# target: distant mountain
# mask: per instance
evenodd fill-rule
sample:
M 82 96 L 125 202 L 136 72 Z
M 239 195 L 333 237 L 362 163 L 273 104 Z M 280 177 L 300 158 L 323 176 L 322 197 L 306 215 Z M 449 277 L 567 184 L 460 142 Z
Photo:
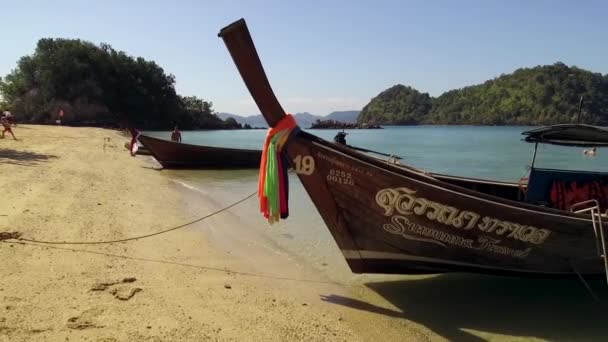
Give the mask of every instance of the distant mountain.
M 336 111 L 324 116 L 320 116 L 305 112 L 293 114 L 299 126 L 305 128 L 309 128 L 317 120 L 333 120 L 348 123 L 356 123 L 359 111 Z M 234 118 L 239 123 L 243 124 L 248 124 L 253 127 L 267 127 L 267 124 L 262 115 L 243 116 L 229 113 L 225 113 L 217 113 L 217 116 L 224 120 L 227 118 Z
M 229 113 L 217 113 L 217 116 L 224 120 L 227 118 L 233 118 L 239 123 L 244 124 L 242 125 L 248 124 L 253 127 L 268 127 L 266 122 L 262 115 L 243 116 Z
M 299 126 L 303 128 L 309 128 L 312 124 L 312 123 L 321 118 L 320 116 L 317 116 L 307 112 L 301 112 L 303 113 L 298 113 L 294 114 L 294 117 Z
M 322 120 L 333 120 L 345 123 L 351 123 L 349 124 L 355 123 L 357 122 L 357 118 L 360 112 L 360 110 L 352 110 L 350 111 L 335 111 L 325 116 Z

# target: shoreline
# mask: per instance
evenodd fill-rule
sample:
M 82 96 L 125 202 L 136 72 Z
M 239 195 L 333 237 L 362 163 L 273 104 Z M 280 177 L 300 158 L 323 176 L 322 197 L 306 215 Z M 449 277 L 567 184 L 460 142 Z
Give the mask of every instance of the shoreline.
M 0 259 L 5 261 L 0 271 L 0 342 L 42 340 L 148 341 L 165 340 L 194 341 L 209 339 L 232 341 L 251 340 L 369 340 L 379 336 L 377 331 L 371 334 L 362 323 L 369 314 L 320 301 L 320 296 L 331 294 L 349 295 L 349 290 L 341 285 L 292 280 L 324 280 L 313 270 L 290 262 L 270 249 L 256 247 L 242 229 L 251 223 L 229 211 L 189 227 L 155 237 L 123 243 L 104 245 L 46 245 L 13 241 L 0 241 Z M 125 138 L 120 132 L 93 128 L 20 125 L 14 131 L 20 141 L 0 140 L 0 187 L 4 190 L 0 204 L 0 217 L 0 231 L 18 231 L 26 238 L 55 241 L 94 241 L 119 239 L 151 233 L 192 220 L 225 205 L 197 193 L 194 199 L 184 195 L 179 186 L 151 167 L 146 156 L 131 157 L 123 146 Z M 226 244 L 217 243 L 219 239 L 226 239 Z
M 462 274 L 404 276 L 351 274 L 324 225 L 311 215 L 312 205 L 294 177 L 290 200 L 293 208 L 290 219 L 270 228 L 259 214 L 255 197 L 218 215 L 179 230 L 144 239 L 110 245 L 46 245 L 13 241 L 0 241 L 0 341 L 202 341 L 446 341 L 603 340 L 608 338 L 607 315 L 600 304 L 594 302 L 577 279 L 521 279 Z M 255 171 L 229 172 L 195 171 L 189 173 L 155 169 L 150 156 L 131 157 L 123 145 L 128 138 L 118 132 L 93 128 L 20 125 L 14 129 L 20 141 L 0 140 L 0 232 L 19 231 L 26 238 L 58 241 L 94 241 L 125 238 L 153 233 L 197 219 L 231 204 L 254 191 Z M 591 284 L 601 298 L 608 296 L 603 280 Z

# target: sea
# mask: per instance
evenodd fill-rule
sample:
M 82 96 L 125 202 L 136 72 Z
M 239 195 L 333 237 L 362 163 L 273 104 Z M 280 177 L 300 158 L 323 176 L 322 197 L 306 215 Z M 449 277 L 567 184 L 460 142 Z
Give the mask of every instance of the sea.
M 538 127 L 514 126 L 386 126 L 382 130 L 347 130 L 347 143 L 352 146 L 364 148 L 402 157 L 402 162 L 418 168 L 437 173 L 506 181 L 518 181 L 527 171 L 531 163 L 534 149 L 534 144 L 524 142 L 522 133 Z M 602 155 L 601 150 L 596 157 L 583 156 L 581 148 L 546 145 L 539 145 L 535 166 L 556 168 L 606 171 L 608 164 L 608 157 Z M 214 146 L 255 149 L 260 149 L 266 133 L 265 129 L 245 130 L 183 131 L 182 136 L 184 143 Z M 320 130 L 308 130 L 306 131 L 331 141 L 339 130 L 326 129 Z M 145 132 L 153 136 L 168 139 L 171 132 Z
M 295 264 L 308 266 L 317 271 L 320 278 L 358 288 L 359 300 L 372 306 L 380 303 L 363 294 L 364 290 L 381 296 L 403 313 L 403 317 L 419 321 L 449 340 L 510 340 L 515 336 L 532 336 L 545 340 L 592 340 L 608 338 L 607 315 L 578 279 L 555 280 L 547 279 L 536 280 L 469 275 L 444 275 L 428 278 L 417 276 L 359 275 L 351 272 L 321 218 L 295 175 L 290 175 L 290 218 L 272 226 L 268 225 L 259 212 L 256 195 L 231 209 L 229 214 L 238 216 L 246 225 L 231 228 L 251 242 L 253 247 L 272 251 L 277 257 L 286 258 Z M 401 163 L 436 173 L 504 181 L 517 181 L 529 171 L 535 144 L 524 142 L 522 132 L 536 128 L 517 126 L 388 126 L 377 130 L 347 130 L 347 144 L 354 146 L 402 157 Z M 217 209 L 226 206 L 256 192 L 258 170 L 161 170 L 162 174 L 182 188 L 184 195 L 192 199 L 188 209 L 193 216 L 209 214 L 196 206 L 196 194 L 212 200 Z M 535 166 L 540 167 L 601 171 L 608 170 L 608 150 L 599 149 L 595 157 L 583 155 L 583 148 L 539 145 Z M 219 130 L 215 131 L 186 131 L 182 133 L 183 143 L 261 150 L 266 130 Z M 232 243 L 223 231 L 201 227 L 213 242 L 228 250 Z M 324 139 L 332 140 L 339 130 L 306 130 Z M 608 298 L 607 283 L 600 281 L 592 284 L 593 291 Z M 461 330 L 467 327 L 492 333 L 484 337 L 471 335 Z M 171 132 L 144 132 L 152 136 L 169 139 Z M 468 311 L 466 321 L 461 311 Z M 273 273 L 282 273 L 281 269 L 274 269 Z

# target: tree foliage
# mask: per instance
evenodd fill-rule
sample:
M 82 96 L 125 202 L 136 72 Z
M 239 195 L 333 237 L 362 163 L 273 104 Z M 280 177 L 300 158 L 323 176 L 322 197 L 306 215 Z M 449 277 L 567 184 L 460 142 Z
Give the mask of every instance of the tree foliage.
M 392 87 L 384 91 L 377 96 L 367 105 L 363 108 L 358 117 L 358 123 L 383 124 L 387 123 L 400 125 L 415 124 L 423 120 L 425 116 L 431 109 L 431 96 L 427 93 L 422 93 L 410 87 L 399 84 Z
M 482 84 L 449 91 L 436 98 L 431 98 L 432 104 L 426 112 L 415 116 L 406 111 L 395 117 L 393 108 L 419 108 L 415 99 L 407 95 L 417 91 L 407 87 L 397 86 L 390 88 L 371 101 L 364 109 L 359 117 L 359 121 L 373 121 L 386 124 L 460 124 L 505 125 L 542 125 L 562 123 L 573 123 L 577 120 L 580 96 L 585 98 L 581 123 L 600 125 L 608 125 L 608 75 L 594 73 L 575 67 L 569 67 L 559 62 L 552 65 L 540 66 L 532 68 L 521 68 L 511 74 L 498 77 Z M 398 91 L 392 91 L 393 96 L 382 95 L 396 87 L 400 87 Z
M 211 103 L 194 97 L 182 97 L 177 95 L 174 86 L 176 77 L 166 73 L 155 62 L 129 56 L 124 52 L 115 50 L 108 44 L 95 45 L 81 40 L 40 38 L 33 54 L 19 59 L 16 68 L 0 81 L 0 94 L 17 119 L 23 122 L 48 124 L 56 121 L 60 109 L 64 111 L 63 123 L 73 125 L 112 126 L 124 125 L 128 123 L 143 128 L 168 129 L 177 122 L 182 128 L 222 128 L 228 125 L 214 114 Z

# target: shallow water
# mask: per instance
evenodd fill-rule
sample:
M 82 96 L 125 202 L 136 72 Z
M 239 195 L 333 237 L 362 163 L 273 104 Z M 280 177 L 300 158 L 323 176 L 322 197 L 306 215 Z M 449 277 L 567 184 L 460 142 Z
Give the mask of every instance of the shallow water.
M 248 234 L 253 234 L 255 238 L 266 242 L 272 248 L 277 249 L 276 253 L 286 253 L 299 260 L 325 273 L 325 276 L 333 281 L 346 282 L 353 282 L 353 276 L 319 214 L 313 205 L 296 175 L 290 174 L 290 214 L 289 218 L 271 226 L 266 221 L 259 212 L 258 208 L 257 195 L 231 209 L 229 212 L 248 224 L 239 229 L 249 229 Z M 163 170 L 164 175 L 184 186 L 184 192 L 198 192 L 207 199 L 212 199 L 216 208 L 220 208 L 235 202 L 255 192 L 257 188 L 257 170 L 222 171 L 210 170 L 191 171 L 187 170 Z M 196 214 L 196 208 L 192 207 L 190 211 Z

